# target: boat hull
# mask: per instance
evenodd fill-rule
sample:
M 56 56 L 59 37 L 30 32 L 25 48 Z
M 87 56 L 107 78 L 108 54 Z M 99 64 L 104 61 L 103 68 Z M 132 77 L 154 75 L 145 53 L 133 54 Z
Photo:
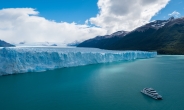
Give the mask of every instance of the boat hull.
M 145 93 L 145 92 L 142 91 L 140 92 L 154 99 L 158 100 L 162 100 L 162 98 L 158 98 L 153 96 L 153 95 Z

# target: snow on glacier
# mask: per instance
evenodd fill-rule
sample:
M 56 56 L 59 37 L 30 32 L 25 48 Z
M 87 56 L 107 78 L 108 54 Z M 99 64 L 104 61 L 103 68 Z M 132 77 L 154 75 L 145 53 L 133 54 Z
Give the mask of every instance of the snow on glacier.
M 18 73 L 33 72 L 37 72 L 49 70 L 58 68 L 67 67 L 77 66 L 91 64 L 103 63 L 117 61 L 123 61 L 139 59 L 148 58 L 152 58 L 157 56 L 157 52 L 134 51 L 115 51 L 105 50 L 90 48 L 70 48 L 50 47 L 13 47 L 9 48 L 0 48 L 0 75 L 4 75 Z

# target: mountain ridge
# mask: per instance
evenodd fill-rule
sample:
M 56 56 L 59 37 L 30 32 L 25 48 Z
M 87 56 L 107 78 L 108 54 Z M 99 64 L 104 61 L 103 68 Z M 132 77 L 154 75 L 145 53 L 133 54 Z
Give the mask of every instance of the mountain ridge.
M 104 49 L 115 50 L 133 50 L 152 51 L 156 51 L 160 54 L 184 54 L 184 17 L 180 18 L 174 19 L 174 17 L 169 18 L 171 19 L 165 20 L 160 20 L 154 21 L 137 28 L 129 33 L 122 37 L 116 36 L 111 38 L 107 38 L 98 40 L 94 39 L 87 40 L 78 45 L 78 47 L 92 47 Z
M 0 39 L 0 47 L 13 47 L 15 46 L 11 44 L 4 41 Z

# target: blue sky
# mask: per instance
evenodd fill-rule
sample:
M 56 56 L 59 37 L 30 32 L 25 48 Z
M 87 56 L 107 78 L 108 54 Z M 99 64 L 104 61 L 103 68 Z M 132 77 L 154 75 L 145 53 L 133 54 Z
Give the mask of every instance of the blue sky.
M 0 9 L 5 8 L 34 8 L 41 13 L 38 14 L 50 20 L 54 20 L 58 22 L 63 21 L 70 22 L 83 23 L 88 19 L 91 17 L 95 17 L 98 12 L 98 8 L 97 4 L 98 0 L 4 0 L 4 1 L 0 3 Z M 153 20 L 164 19 L 168 19 L 168 14 L 173 13 L 171 12 L 176 11 L 180 13 L 182 17 L 184 14 L 184 1 L 180 0 L 171 0 L 169 4 L 164 8 L 155 16 L 151 19 Z
M 86 19 L 88 19 L 91 17 L 96 16 L 96 15 L 98 12 L 97 1 L 99 0 L 4 0 L 4 1 L 0 3 L 0 9 L 5 8 L 34 8 L 41 13 L 38 14 L 50 20 L 54 20 L 58 22 L 62 21 L 71 22 L 84 23 Z
M 171 16 L 181 17 L 184 16 L 184 2 L 181 0 L 5 0 L 0 2 L 0 39 L 11 42 L 47 42 L 45 41 L 53 42 L 70 43 L 76 41 L 81 41 L 101 35 L 111 34 L 114 32 L 123 30 L 126 31 L 130 31 L 149 22 L 153 20 L 158 20 L 167 19 Z
M 173 13 L 171 12 L 176 11 L 180 13 L 181 14 L 180 17 L 183 16 L 184 16 L 184 1 L 182 0 L 171 0 L 168 5 L 164 8 L 156 15 L 151 19 L 154 20 L 158 20 L 167 19 L 171 16 L 168 16 L 168 14 Z

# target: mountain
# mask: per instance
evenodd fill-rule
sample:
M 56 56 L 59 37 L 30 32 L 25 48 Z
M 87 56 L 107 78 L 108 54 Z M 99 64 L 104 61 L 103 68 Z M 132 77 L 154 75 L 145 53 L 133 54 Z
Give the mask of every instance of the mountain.
M 117 32 L 116 32 L 110 35 L 100 36 L 98 36 L 94 38 L 87 40 L 77 45 L 79 46 L 76 47 L 91 47 L 100 48 L 104 49 L 109 47 L 107 46 L 112 44 L 111 43 L 115 42 L 122 38 L 123 37 L 129 33 L 126 31 L 119 31 Z
M 73 41 L 75 42 L 69 43 L 68 42 L 67 46 L 77 46 L 82 42 L 77 41 Z
M 0 40 L 0 47 L 14 47 L 14 45 L 8 43 L 2 40 Z
M 174 17 L 172 17 L 167 20 L 157 20 L 149 23 L 137 28 L 138 29 L 133 30 L 132 32 L 138 31 L 139 32 L 144 32 L 144 31 L 149 29 L 153 29 L 157 30 L 163 27 L 168 23 L 174 20 Z
M 93 45 L 93 47 L 105 49 L 116 50 L 133 50 L 152 51 L 156 51 L 160 54 L 184 54 L 184 17 L 175 19 L 172 16 L 170 19 L 166 20 L 159 20 L 151 22 L 136 29 L 130 32 L 123 37 L 115 36 L 120 38 L 117 40 L 113 40 L 113 37 L 107 40 L 111 42 L 104 42 L 105 43 L 105 46 L 103 46 L 104 44 L 98 45 Z M 88 40 L 78 45 L 84 47 L 88 47 L 89 43 L 88 45 L 84 45 Z M 96 44 L 99 44 L 99 42 L 102 42 L 100 39 Z

